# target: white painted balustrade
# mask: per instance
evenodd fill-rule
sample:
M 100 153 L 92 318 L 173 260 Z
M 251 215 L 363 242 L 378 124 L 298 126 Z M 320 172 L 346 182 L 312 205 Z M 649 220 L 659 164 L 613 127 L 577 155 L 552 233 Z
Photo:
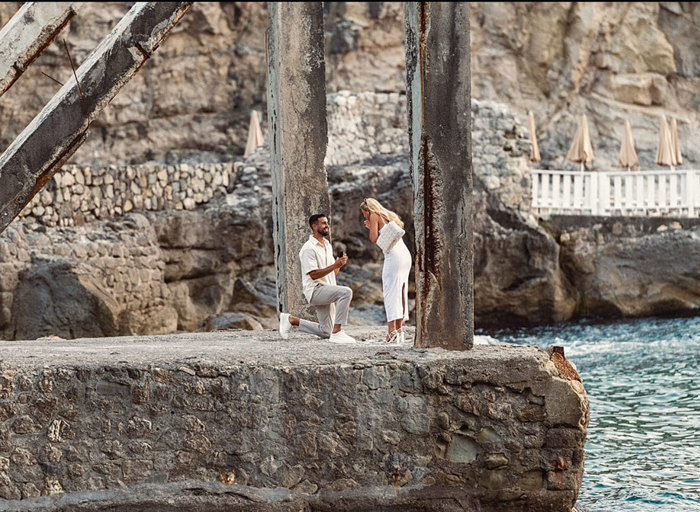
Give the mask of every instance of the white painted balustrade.
M 603 216 L 679 216 L 696 217 L 700 216 L 700 170 L 642 171 L 588 172 L 555 170 L 543 170 L 533 169 L 532 174 L 532 211 L 543 216 L 554 214 L 598 215 Z

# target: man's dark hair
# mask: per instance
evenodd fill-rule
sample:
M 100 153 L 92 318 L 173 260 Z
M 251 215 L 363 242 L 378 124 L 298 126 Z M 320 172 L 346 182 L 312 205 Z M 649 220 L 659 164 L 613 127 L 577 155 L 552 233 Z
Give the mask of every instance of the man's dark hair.
M 327 215 L 325 214 L 315 214 L 309 217 L 309 224 L 312 229 L 314 225 L 318 223 L 318 221 L 322 218 L 327 217 Z

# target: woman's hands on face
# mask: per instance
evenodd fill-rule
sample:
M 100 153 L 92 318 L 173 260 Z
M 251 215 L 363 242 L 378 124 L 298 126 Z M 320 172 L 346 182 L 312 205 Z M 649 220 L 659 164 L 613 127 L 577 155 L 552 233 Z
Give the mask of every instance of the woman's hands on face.
M 370 240 L 375 243 L 378 236 L 378 226 L 379 216 L 376 214 L 367 214 L 367 220 L 364 221 L 364 225 L 369 231 L 368 235 Z

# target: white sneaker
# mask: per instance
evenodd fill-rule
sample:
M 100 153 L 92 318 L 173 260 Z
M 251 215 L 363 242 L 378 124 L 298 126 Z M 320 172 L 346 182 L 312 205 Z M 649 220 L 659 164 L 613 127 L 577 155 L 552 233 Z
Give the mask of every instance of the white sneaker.
M 344 344 L 353 344 L 358 342 L 354 338 L 348 335 L 342 330 L 338 331 L 340 332 L 330 334 L 329 342 L 333 343 Z
M 288 339 L 288 336 L 291 329 L 292 325 L 289 320 L 290 314 L 286 313 L 280 313 L 279 332 L 283 339 Z

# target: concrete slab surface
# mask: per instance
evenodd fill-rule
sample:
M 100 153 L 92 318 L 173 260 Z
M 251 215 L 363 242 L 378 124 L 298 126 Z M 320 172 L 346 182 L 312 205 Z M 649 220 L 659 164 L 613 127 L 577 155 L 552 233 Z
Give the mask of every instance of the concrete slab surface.
M 535 348 L 511 346 L 478 346 L 468 351 L 449 351 L 442 349 L 413 348 L 414 327 L 407 327 L 407 340 L 405 344 L 391 346 L 383 341 L 387 331 L 382 327 L 348 326 L 345 331 L 358 340 L 358 344 L 335 344 L 308 334 L 292 331 L 288 340 L 282 339 L 276 330 L 251 331 L 243 330 L 186 333 L 152 336 L 133 336 L 94 338 L 66 339 L 46 337 L 35 340 L 0 341 L 0 362 L 19 368 L 50 366 L 85 366 L 124 363 L 135 365 L 211 364 L 218 366 L 249 364 L 286 365 L 356 363 L 363 360 L 368 361 L 383 359 L 411 362 L 437 360 L 454 357 L 480 362 L 530 357 L 539 350 Z M 547 360 L 548 356 L 541 351 L 542 360 Z

